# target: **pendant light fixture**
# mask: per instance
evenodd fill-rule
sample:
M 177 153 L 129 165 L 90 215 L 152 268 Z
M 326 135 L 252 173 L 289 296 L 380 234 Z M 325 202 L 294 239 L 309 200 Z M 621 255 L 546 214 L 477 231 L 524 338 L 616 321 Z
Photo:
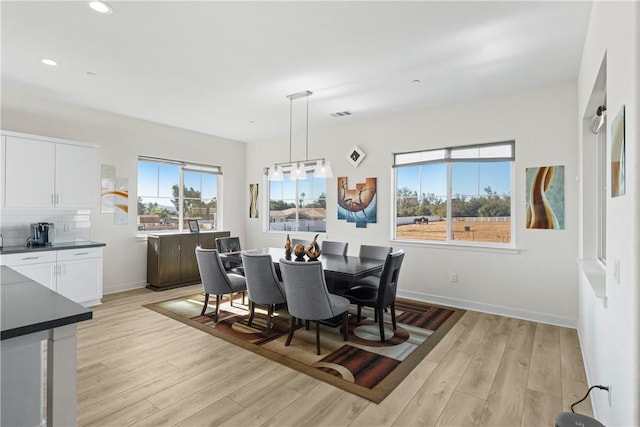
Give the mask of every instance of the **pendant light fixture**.
M 306 180 L 308 172 L 313 172 L 315 177 L 324 178 L 332 178 L 332 174 L 330 162 L 324 158 L 310 160 L 308 157 L 308 134 L 309 112 L 309 96 L 313 94 L 310 90 L 296 93 L 287 96 L 290 102 L 290 118 L 289 141 L 289 161 L 285 163 L 277 163 L 271 168 L 269 168 L 268 177 L 269 181 L 283 181 L 285 173 L 292 180 Z M 292 136 L 293 114 L 293 101 L 300 98 L 306 98 L 306 124 L 305 147 L 305 160 L 292 161 Z

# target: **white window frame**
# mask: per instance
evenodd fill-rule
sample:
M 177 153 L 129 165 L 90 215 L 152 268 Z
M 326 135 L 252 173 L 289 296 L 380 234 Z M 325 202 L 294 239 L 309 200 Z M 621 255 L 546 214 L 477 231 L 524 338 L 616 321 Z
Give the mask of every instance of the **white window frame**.
M 325 216 L 325 231 L 312 231 L 300 230 L 296 231 L 278 230 L 272 230 L 270 224 L 270 210 L 271 194 L 270 182 L 268 178 L 269 173 L 269 168 L 265 168 L 265 174 L 263 182 L 266 189 L 266 196 L 264 199 L 263 210 L 266 214 L 263 220 L 263 231 L 267 233 L 282 235 L 288 234 L 297 235 L 307 235 L 312 236 L 316 234 L 326 235 L 326 224 L 327 216 Z M 295 189 L 296 197 L 294 201 L 296 212 L 296 223 L 299 227 L 299 197 L 300 193 L 299 186 L 299 180 L 291 179 L 289 174 L 286 174 L 282 179 L 295 181 L 296 185 Z M 330 180 L 327 178 L 316 177 L 315 179 L 325 179 L 325 194 L 328 193 L 327 185 Z M 313 174 L 313 171 L 306 171 L 307 179 L 314 179 Z M 325 206 L 325 213 L 327 213 L 327 209 Z
M 215 230 L 223 230 L 222 219 L 222 181 L 223 177 L 222 168 L 219 166 L 160 158 L 140 155 L 137 160 L 137 164 L 141 161 L 146 162 L 173 165 L 179 168 L 178 197 L 180 207 L 184 206 L 184 172 L 203 172 L 218 175 L 217 182 L 216 215 L 216 226 Z M 143 236 L 151 232 L 155 234 L 183 232 L 189 230 L 184 228 L 184 213 L 182 207 L 178 211 L 178 230 L 158 230 L 154 231 L 138 230 L 137 234 Z M 138 197 L 138 188 L 136 188 L 136 202 Z M 137 210 L 137 201 L 136 204 L 136 215 L 138 215 Z
M 607 202 L 609 195 L 609 188 L 607 184 L 609 163 L 608 160 L 608 151 L 607 134 L 606 129 L 608 129 L 606 116 L 604 117 L 604 123 L 596 136 L 597 146 L 597 177 L 596 181 L 597 189 L 597 214 L 596 212 L 597 232 L 596 241 L 597 259 L 604 265 L 606 265 L 606 222 Z
M 393 187 L 393 191 L 391 199 L 391 240 L 423 246 L 449 246 L 466 247 L 513 251 L 516 247 L 516 215 L 515 202 L 516 198 L 515 185 L 515 140 L 496 142 L 416 151 L 393 154 L 394 163 L 391 172 Z M 460 241 L 451 239 L 453 217 L 448 213 L 447 218 L 447 235 L 445 241 L 427 240 L 409 240 L 397 238 L 397 190 L 398 186 L 396 168 L 405 166 L 424 165 L 431 163 L 445 163 L 447 167 L 447 213 L 452 212 L 452 195 L 451 191 L 452 173 L 452 163 L 459 162 L 491 162 L 494 161 L 511 161 L 510 176 L 510 218 L 511 238 L 509 243 L 479 242 Z

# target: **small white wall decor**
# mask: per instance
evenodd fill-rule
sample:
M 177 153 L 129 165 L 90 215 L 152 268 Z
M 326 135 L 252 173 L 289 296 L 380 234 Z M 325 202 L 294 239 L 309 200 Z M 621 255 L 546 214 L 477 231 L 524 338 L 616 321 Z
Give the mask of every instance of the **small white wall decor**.
M 361 149 L 357 146 L 353 146 L 353 147 L 349 152 L 349 153 L 346 157 L 347 161 L 353 166 L 357 168 L 367 154 Z

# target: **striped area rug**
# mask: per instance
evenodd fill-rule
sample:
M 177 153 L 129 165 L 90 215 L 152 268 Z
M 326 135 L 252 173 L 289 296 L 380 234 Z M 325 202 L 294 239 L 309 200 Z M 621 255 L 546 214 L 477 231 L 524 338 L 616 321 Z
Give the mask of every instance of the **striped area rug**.
M 288 333 L 290 317 L 285 307 L 275 312 L 270 335 L 266 335 L 266 312 L 256 306 L 256 314 L 251 326 L 248 325 L 248 308 L 237 295 L 232 304 L 226 300 L 221 305 L 219 320 L 216 324 L 209 314 L 216 307 L 213 301 L 204 316 L 200 315 L 204 300 L 204 294 L 195 294 L 147 305 L 145 307 L 256 353 L 374 402 L 379 403 L 400 383 L 446 334 L 464 313 L 464 310 L 435 306 L 413 301 L 398 299 L 396 305 L 397 329 L 393 331 L 389 314 L 385 312 L 385 342 L 380 342 L 378 325 L 373 318 L 373 311 L 363 308 L 360 322 L 356 322 L 355 305 L 349 320 L 349 340 L 344 342 L 340 330 L 342 326 L 321 325 L 321 355 L 316 355 L 315 328 L 312 321 L 310 331 L 301 326 L 296 330 L 290 346 L 284 346 Z

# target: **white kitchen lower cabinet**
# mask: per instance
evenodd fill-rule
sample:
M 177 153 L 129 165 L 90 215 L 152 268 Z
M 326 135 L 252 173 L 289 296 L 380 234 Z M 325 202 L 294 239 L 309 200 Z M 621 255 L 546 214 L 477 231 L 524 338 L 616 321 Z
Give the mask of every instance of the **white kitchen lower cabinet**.
M 0 256 L 0 265 L 4 265 L 74 301 L 87 307 L 100 304 L 102 296 L 103 278 L 103 260 L 102 247 L 40 251 L 39 252 L 10 254 Z
M 93 305 L 101 299 L 102 295 L 102 275 L 103 271 L 102 260 L 102 248 L 88 248 L 82 249 L 58 251 L 57 258 L 57 264 L 56 291 L 62 295 L 78 303 L 83 304 Z

